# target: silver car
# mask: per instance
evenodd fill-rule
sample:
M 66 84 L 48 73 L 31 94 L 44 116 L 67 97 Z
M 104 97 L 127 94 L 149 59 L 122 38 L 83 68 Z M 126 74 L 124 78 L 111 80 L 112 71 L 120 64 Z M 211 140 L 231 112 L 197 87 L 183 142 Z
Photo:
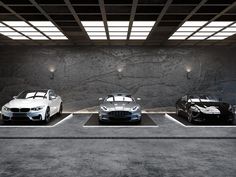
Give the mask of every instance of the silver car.
M 111 94 L 104 98 L 99 98 L 99 101 L 101 101 L 101 103 L 99 107 L 99 121 L 100 123 L 111 122 L 133 122 L 140 123 L 141 121 L 141 108 L 140 106 L 131 95 L 127 94 L 119 93 L 115 94 Z M 137 98 L 137 100 L 142 100 L 139 98 Z

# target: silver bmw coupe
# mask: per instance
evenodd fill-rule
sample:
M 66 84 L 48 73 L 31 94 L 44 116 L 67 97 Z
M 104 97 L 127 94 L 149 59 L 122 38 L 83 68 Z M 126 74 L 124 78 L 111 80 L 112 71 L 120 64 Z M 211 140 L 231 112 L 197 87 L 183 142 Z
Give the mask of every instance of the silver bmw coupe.
M 104 98 L 99 98 L 100 103 L 99 110 L 99 121 L 100 123 L 117 122 L 133 122 L 140 123 L 141 121 L 141 108 L 140 106 L 131 95 L 122 93 L 118 93 L 114 94 L 111 94 Z M 142 100 L 139 98 L 137 98 L 137 100 Z

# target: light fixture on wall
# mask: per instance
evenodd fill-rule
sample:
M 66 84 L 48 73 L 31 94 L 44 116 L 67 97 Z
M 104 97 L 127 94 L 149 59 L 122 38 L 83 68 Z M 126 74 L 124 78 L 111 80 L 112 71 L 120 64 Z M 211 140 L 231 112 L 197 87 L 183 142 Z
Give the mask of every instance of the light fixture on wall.
M 124 69 L 125 65 L 123 64 L 121 64 L 117 66 L 118 78 L 121 79 L 122 79 L 123 75 L 122 76 L 122 72 Z
M 49 68 L 50 74 L 50 79 L 53 80 L 54 79 L 55 67 L 54 66 L 50 66 Z
M 187 79 L 191 79 L 190 78 L 191 67 L 187 66 L 186 69 L 186 75 Z

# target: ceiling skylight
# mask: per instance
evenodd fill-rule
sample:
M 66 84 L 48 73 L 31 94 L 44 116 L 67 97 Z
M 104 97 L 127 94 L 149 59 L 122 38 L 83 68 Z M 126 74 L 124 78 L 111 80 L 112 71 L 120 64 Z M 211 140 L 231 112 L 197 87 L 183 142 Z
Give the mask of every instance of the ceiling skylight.
M 236 24 L 232 24 L 235 22 L 229 21 L 214 21 L 209 23 L 208 21 L 186 21 L 173 35 L 168 39 L 171 40 L 218 40 L 222 40 L 236 33 Z
M 127 38 L 128 31 L 129 21 L 108 21 L 107 23 L 109 31 L 109 34 L 110 40 L 126 40 Z M 118 30 L 119 28 L 123 28 L 123 30 Z M 110 29 L 113 29 L 111 32 Z
M 130 40 L 146 40 L 155 23 L 155 21 L 133 21 L 133 23 L 130 36 Z
M 81 22 L 84 27 L 86 32 L 87 32 L 88 35 L 91 40 L 106 40 L 107 38 L 105 31 L 105 29 L 103 21 L 83 21 Z
M 66 40 L 68 39 L 52 22 L 48 21 L 29 21 L 28 23 L 24 21 L 2 21 L 2 23 L 0 23 L 0 33 L 12 39 L 17 40 L 26 40 L 30 39 L 35 40 L 50 40 L 48 39 L 57 40 Z M 3 33 L 4 31 L 8 33 Z M 8 27 L 10 26 L 11 28 Z

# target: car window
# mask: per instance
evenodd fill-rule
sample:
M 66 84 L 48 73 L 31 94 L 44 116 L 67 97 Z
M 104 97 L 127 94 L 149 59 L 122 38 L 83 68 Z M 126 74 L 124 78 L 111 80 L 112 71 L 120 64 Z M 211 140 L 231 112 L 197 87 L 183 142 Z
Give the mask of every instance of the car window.
M 117 101 L 117 102 L 122 101 L 127 102 L 131 102 L 134 100 L 129 96 L 111 96 L 107 97 L 108 98 L 104 101 L 110 102 Z
M 35 99 L 42 99 L 46 98 L 46 92 L 42 91 L 24 91 L 18 95 L 17 98 L 18 99 L 32 99 L 30 98 Z

